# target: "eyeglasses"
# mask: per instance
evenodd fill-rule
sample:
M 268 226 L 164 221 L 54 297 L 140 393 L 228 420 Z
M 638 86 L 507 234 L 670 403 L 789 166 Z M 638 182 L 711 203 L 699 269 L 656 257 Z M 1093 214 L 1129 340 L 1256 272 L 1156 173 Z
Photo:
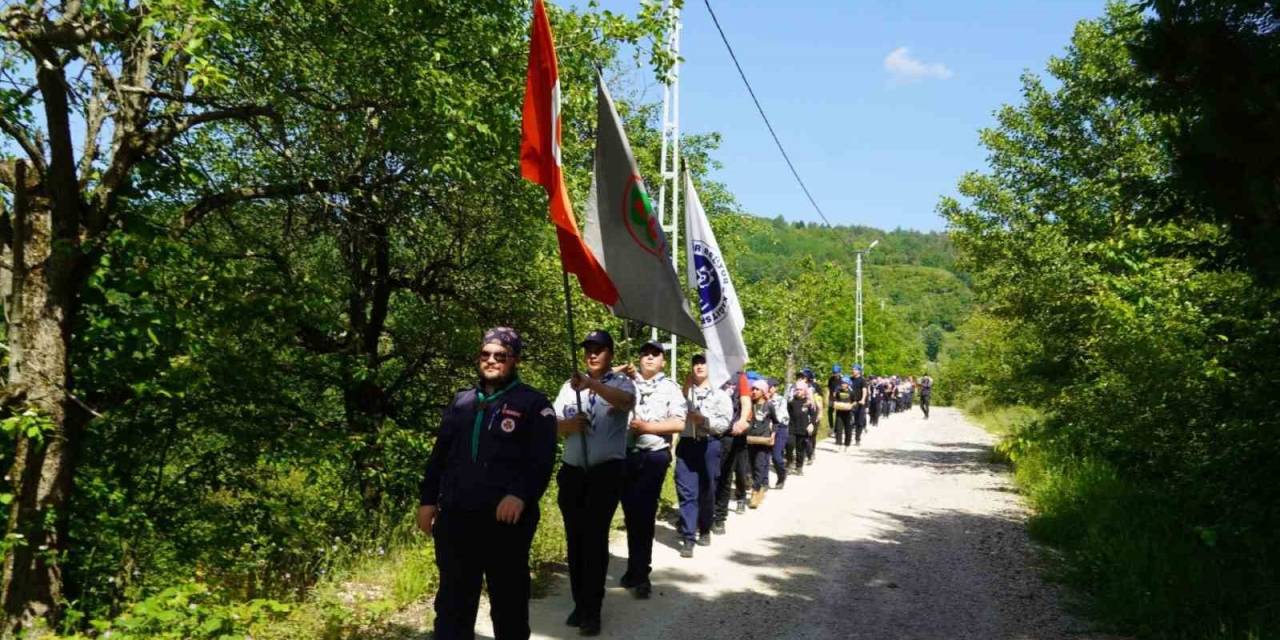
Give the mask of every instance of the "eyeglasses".
M 481 351 L 477 356 L 477 360 L 481 362 L 492 360 L 498 363 L 505 363 L 514 356 L 504 351 Z

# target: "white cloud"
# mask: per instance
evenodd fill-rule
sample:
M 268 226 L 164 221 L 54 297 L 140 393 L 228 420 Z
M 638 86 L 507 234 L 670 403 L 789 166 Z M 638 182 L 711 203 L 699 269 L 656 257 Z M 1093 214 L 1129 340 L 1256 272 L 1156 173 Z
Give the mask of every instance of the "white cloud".
M 947 79 L 953 76 L 953 72 L 942 63 L 927 63 L 912 57 L 907 47 L 898 47 L 889 53 L 884 60 L 884 68 L 897 80 L 901 82 L 914 82 L 926 79 Z

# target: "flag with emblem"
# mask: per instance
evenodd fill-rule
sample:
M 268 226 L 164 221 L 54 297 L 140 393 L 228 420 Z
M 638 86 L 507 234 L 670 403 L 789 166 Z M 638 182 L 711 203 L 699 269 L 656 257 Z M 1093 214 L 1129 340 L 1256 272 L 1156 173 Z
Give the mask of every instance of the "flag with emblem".
M 618 292 L 618 301 L 610 306 L 616 316 L 640 321 L 683 337 L 701 346 L 705 346 L 702 330 L 690 313 L 690 306 L 681 289 L 679 279 L 672 265 L 666 239 L 640 175 L 619 117 L 601 76 L 597 74 L 598 96 L 598 118 L 593 180 L 584 229 L 585 240 L 603 264 Z
M 520 163 L 523 177 L 544 187 L 549 197 L 550 217 L 556 228 L 562 266 L 565 271 L 576 275 L 586 296 L 609 305 L 618 302 L 618 292 L 605 269 L 581 238 L 564 183 L 561 166 L 560 89 L 553 36 L 542 0 L 534 0 L 529 59 L 523 108 L 522 135 Z
M 692 177 L 686 171 L 684 196 L 687 252 L 687 270 L 689 285 L 698 291 L 702 331 L 706 341 L 706 355 L 709 376 L 714 386 L 720 386 L 736 372 L 744 369 L 749 357 L 743 338 L 744 316 L 725 262 L 693 183 Z

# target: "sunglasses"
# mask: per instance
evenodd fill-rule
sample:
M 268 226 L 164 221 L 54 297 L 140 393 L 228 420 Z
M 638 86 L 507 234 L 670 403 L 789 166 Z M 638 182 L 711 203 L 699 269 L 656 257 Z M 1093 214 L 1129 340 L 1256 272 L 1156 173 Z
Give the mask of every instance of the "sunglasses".
M 505 363 L 514 356 L 504 351 L 481 351 L 477 356 L 477 360 L 481 362 L 492 360 L 498 363 Z

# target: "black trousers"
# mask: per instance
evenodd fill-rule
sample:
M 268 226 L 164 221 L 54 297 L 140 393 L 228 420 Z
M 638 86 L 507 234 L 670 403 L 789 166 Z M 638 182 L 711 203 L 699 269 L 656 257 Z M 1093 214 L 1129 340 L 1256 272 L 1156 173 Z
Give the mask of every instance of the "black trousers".
M 482 579 L 487 582 L 491 606 L 490 615 L 497 640 L 523 640 L 530 637 L 528 604 L 530 596 L 529 556 L 531 543 L 539 518 L 539 512 L 536 504 L 527 506 L 516 525 L 497 522 L 494 510 L 470 511 L 441 509 L 432 533 L 435 543 L 436 563 L 439 569 L 440 583 L 435 599 L 434 637 L 440 640 L 473 639 Z
M 567 556 L 570 573 L 571 590 L 576 608 L 582 619 L 599 619 L 604 595 L 609 557 L 609 533 L 612 520 L 618 506 L 623 486 L 624 461 L 616 460 L 597 464 L 588 470 L 563 464 L 557 476 L 559 492 L 558 503 L 564 520 L 567 543 Z
M 812 436 L 807 433 L 802 433 L 798 434 L 793 432 L 789 436 L 786 446 L 786 463 L 794 467 L 797 471 L 803 468 L 806 457 L 811 459 L 810 448 Z
M 772 453 L 772 445 L 749 445 L 748 450 L 751 461 L 752 477 L 752 488 L 757 491 L 764 490 L 769 488 L 769 470 Z
M 721 440 L 720 474 L 717 479 L 715 521 L 723 524 L 727 518 L 731 492 L 739 500 L 745 500 L 749 481 L 749 465 L 745 435 L 739 436 L 724 436 Z M 734 483 L 737 491 L 733 491 Z
M 628 559 L 626 575 L 636 584 L 646 583 L 651 572 L 652 554 L 656 519 L 661 489 L 671 463 L 671 449 L 656 451 L 636 451 L 628 454 L 621 498 L 628 543 Z
M 833 431 L 837 445 L 847 446 L 851 444 L 853 428 L 853 411 L 836 411 L 835 420 Z
M 929 416 L 930 404 L 930 394 L 921 394 L 920 399 L 920 405 L 926 420 Z
M 857 406 L 853 412 L 853 427 L 855 442 L 860 443 L 861 438 L 866 426 L 866 408 L 862 406 Z

